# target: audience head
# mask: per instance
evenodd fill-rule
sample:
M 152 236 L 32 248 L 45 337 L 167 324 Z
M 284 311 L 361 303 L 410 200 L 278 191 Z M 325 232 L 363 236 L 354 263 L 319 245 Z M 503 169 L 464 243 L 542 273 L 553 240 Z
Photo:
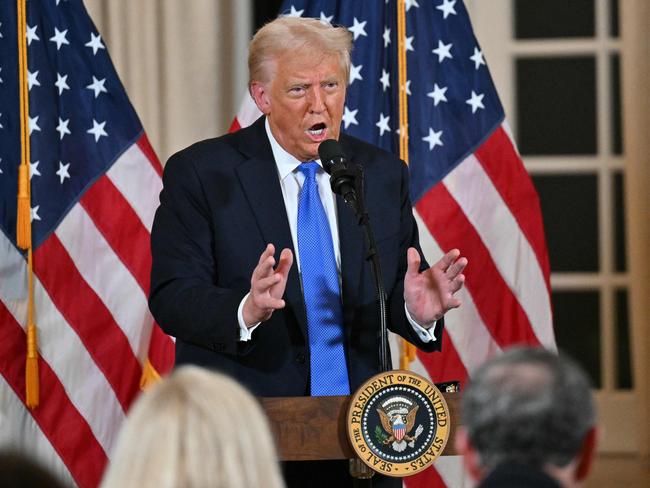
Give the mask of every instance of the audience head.
M 120 433 L 114 453 L 102 486 L 106 488 L 177 488 L 235 488 L 284 487 L 275 450 L 265 415 L 255 399 L 243 388 L 225 376 L 191 366 L 183 366 L 142 394 L 131 410 Z
M 38 463 L 20 453 L 11 451 L 7 451 L 0 453 L 0 486 L 7 488 L 64 488 L 65 485 L 45 469 Z
M 466 468 L 475 478 L 480 479 L 497 466 L 506 463 L 522 464 L 545 471 L 560 481 L 563 486 L 574 486 L 586 477 L 594 454 L 596 414 L 589 380 L 581 368 L 569 358 L 540 348 L 515 347 L 489 361 L 473 375 L 462 396 L 462 427 L 457 438 L 457 446 L 464 455 Z

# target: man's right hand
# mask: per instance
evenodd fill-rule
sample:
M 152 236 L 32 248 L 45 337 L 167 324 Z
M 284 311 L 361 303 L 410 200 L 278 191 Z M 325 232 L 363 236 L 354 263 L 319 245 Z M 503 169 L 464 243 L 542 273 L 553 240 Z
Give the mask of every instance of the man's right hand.
M 243 306 L 242 313 L 244 321 L 247 327 L 251 327 L 270 318 L 274 310 L 285 308 L 285 302 L 282 298 L 284 293 L 289 272 L 293 262 L 293 254 L 289 248 L 282 250 L 277 268 L 274 269 L 275 263 L 274 255 L 275 251 L 273 244 L 268 244 L 265 250 L 261 255 L 258 264 L 253 272 L 251 280 L 251 291 Z

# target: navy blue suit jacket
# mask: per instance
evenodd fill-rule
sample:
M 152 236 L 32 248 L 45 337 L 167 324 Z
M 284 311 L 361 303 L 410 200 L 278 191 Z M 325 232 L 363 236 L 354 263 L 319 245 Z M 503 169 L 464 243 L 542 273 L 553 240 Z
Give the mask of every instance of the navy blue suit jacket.
M 152 274 L 149 304 L 153 315 L 165 332 L 176 337 L 176 364 L 191 363 L 219 370 L 235 378 L 259 396 L 293 396 L 309 394 L 309 346 L 303 297 L 296 264 L 291 267 L 285 294 L 286 308 L 277 311 L 254 331 L 251 342 L 240 342 L 237 309 L 242 299 L 250 289 L 251 274 L 268 242 L 275 245 L 277 259 L 282 248 L 294 249 L 276 167 L 262 117 L 251 126 L 235 133 L 197 143 L 171 157 L 165 168 L 161 196 L 152 231 Z M 351 163 L 363 165 L 367 205 L 376 237 L 388 300 L 389 325 L 392 330 L 428 352 L 440 348 L 443 326 L 440 322 L 436 328 L 437 341 L 425 344 L 417 336 L 404 314 L 403 287 L 407 248 L 412 245 L 419 249 L 417 230 L 408 194 L 408 170 L 394 155 L 349 136 L 341 135 L 340 142 Z M 378 371 L 378 342 L 379 314 L 370 266 L 365 259 L 364 236 L 351 209 L 337 196 L 346 356 L 352 391 Z

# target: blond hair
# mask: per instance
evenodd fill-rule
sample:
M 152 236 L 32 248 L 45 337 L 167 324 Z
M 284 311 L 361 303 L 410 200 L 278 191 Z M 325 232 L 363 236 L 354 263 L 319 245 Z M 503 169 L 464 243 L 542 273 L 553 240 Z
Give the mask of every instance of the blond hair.
M 303 48 L 312 49 L 327 54 L 333 54 L 338 56 L 341 69 L 345 74 L 345 80 L 349 79 L 350 63 L 350 53 L 352 49 L 352 35 L 345 27 L 334 27 L 330 24 L 314 18 L 298 18 L 285 16 L 276 19 L 268 23 L 258 30 L 250 43 L 248 60 L 249 72 L 249 87 L 254 82 L 268 83 L 273 75 L 275 60 L 284 53 Z
M 284 487 L 277 460 L 276 452 L 265 416 L 255 399 L 242 387 L 227 377 L 192 366 L 184 366 L 142 395 L 132 408 L 120 433 L 112 459 L 101 488 L 209 488 L 256 488 L 261 486 L 273 488 Z

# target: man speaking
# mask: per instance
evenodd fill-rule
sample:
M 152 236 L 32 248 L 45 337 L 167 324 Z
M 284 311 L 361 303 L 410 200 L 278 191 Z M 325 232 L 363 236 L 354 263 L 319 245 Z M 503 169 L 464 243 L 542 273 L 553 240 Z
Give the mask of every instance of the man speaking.
M 330 190 L 329 179 L 318 159 L 318 146 L 327 139 L 338 140 L 350 164 L 363 166 L 366 205 L 376 238 L 386 292 L 389 328 L 425 351 L 440 350 L 444 312 L 461 304 L 454 294 L 463 286 L 466 260 L 454 249 L 429 269 L 422 259 L 409 196 L 408 172 L 404 163 L 386 151 L 339 133 L 350 66 L 351 34 L 344 28 L 336 28 L 315 19 L 282 17 L 259 29 L 251 42 L 249 58 L 249 92 L 264 115 L 252 125 L 233 134 L 197 143 L 171 157 L 164 170 L 164 186 L 152 231 L 152 275 L 150 307 L 155 319 L 167 333 L 176 337 L 176 364 L 193 363 L 226 372 L 260 396 L 347 395 L 379 370 L 378 332 L 380 323 L 375 287 L 362 232 L 352 209 Z M 326 485 L 319 473 L 317 485 L 302 477 L 302 486 Z

